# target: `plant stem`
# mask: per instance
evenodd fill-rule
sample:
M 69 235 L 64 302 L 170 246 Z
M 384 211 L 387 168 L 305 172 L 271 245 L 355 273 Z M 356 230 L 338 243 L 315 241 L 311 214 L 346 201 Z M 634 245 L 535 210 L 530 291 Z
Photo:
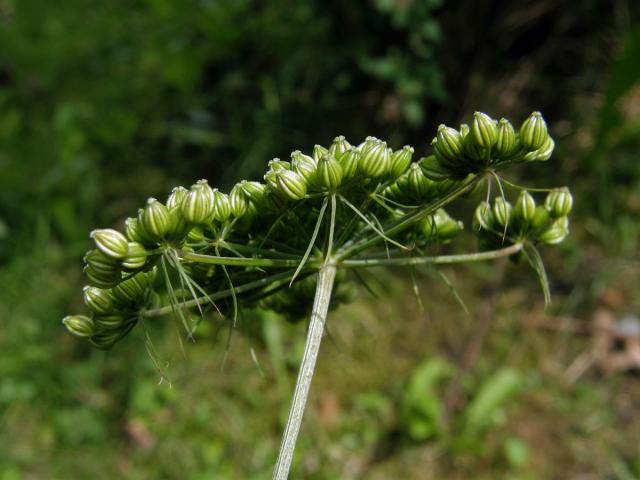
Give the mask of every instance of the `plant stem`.
M 474 253 L 449 255 L 418 257 L 366 259 L 343 260 L 339 264 L 340 266 L 348 268 L 355 268 L 383 266 L 403 266 L 425 264 L 444 264 L 463 263 L 496 259 L 512 255 L 522 250 L 523 243 L 517 243 L 501 249 Z
M 181 251 L 179 253 L 182 260 L 200 263 L 229 266 L 250 266 L 259 267 L 288 268 L 297 267 L 300 263 L 300 258 L 296 259 L 268 258 L 238 257 L 215 256 Z
M 308 394 L 318 355 L 336 273 L 336 266 L 332 263 L 327 263 L 319 271 L 316 290 L 304 354 L 302 359 L 290 410 L 272 480 L 287 480 L 307 400 Z

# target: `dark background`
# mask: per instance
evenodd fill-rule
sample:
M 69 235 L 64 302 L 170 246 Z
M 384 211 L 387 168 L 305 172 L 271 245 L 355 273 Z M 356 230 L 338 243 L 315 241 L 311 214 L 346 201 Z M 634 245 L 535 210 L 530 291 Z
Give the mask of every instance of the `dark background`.
M 376 298 L 363 290 L 357 302 L 333 313 L 332 342 L 325 342 L 292 478 L 533 478 L 628 479 L 640 477 L 640 389 L 636 375 L 599 354 L 600 330 L 592 328 L 595 318 L 638 314 L 638 215 L 640 211 L 640 6 L 634 1 L 470 1 L 410 0 L 341 1 L 155 0 L 92 2 L 85 0 L 0 0 L 0 479 L 71 478 L 269 478 L 304 338 L 304 325 L 289 325 L 269 313 L 247 312 L 244 321 L 255 323 L 256 337 L 234 334 L 224 372 L 220 370 L 227 340 L 203 324 L 198 342 L 181 348 L 172 324 L 150 326 L 156 351 L 148 352 L 136 334 L 107 354 L 92 351 L 66 334 L 59 320 L 69 311 L 81 311 L 81 256 L 89 247 L 88 232 L 95 227 L 117 226 L 149 196 L 163 197 L 174 186 L 204 178 L 224 189 L 243 178 L 260 178 L 269 159 L 329 142 L 340 133 L 356 144 L 369 134 L 386 139 L 394 149 L 408 143 L 425 153 L 439 123 L 457 125 L 477 109 L 519 124 L 533 109 L 544 113 L 557 146 L 550 162 L 510 172 L 511 181 L 537 187 L 569 185 L 577 198 L 571 237 L 559 249 L 544 251 L 555 296 L 552 308 L 544 312 L 534 274 L 505 263 L 447 270 L 471 312 L 467 315 L 438 278 L 419 278 L 425 311 L 418 307 L 403 272 L 380 276 L 379 291 L 392 292 Z

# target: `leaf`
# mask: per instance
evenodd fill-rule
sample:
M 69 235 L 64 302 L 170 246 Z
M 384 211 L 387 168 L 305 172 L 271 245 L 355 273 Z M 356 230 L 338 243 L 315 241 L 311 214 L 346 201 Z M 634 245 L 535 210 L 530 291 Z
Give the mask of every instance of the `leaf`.
M 524 243 L 522 250 L 527 260 L 537 274 L 544 295 L 545 307 L 548 307 L 551 303 L 551 296 L 549 283 L 543 261 L 539 252 L 536 247 L 529 243 Z

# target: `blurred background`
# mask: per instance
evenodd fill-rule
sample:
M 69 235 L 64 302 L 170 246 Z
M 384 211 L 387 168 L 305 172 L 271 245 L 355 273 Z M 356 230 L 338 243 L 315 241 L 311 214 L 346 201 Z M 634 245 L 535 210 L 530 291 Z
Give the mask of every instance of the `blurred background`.
M 251 328 L 233 335 L 223 369 L 227 338 L 205 322 L 200 328 L 197 342 L 180 349 L 175 326 L 167 320 L 149 326 L 156 352 L 148 352 L 139 331 L 108 353 L 93 351 L 67 334 L 59 320 L 68 312 L 81 312 L 82 254 L 90 247 L 88 232 L 95 227 L 118 226 L 149 196 L 164 197 L 174 185 L 189 185 L 200 177 L 227 188 L 241 178 L 260 178 L 269 159 L 330 142 L 338 133 L 357 143 L 368 134 L 387 139 L 394 149 L 408 143 L 425 153 L 439 123 L 459 124 L 476 109 L 520 123 L 531 110 L 542 111 L 556 140 L 556 152 L 548 164 L 527 166 L 506 175 L 511 181 L 537 187 L 570 185 L 576 199 L 571 236 L 560 248 L 544 250 L 554 301 L 547 311 L 533 272 L 506 262 L 444 270 L 468 308 L 467 314 L 439 277 L 419 276 L 422 310 L 404 271 L 374 276 L 357 301 L 332 313 L 298 447 L 292 478 L 319 479 L 496 479 L 640 479 L 640 301 L 638 243 L 640 204 L 640 3 L 632 0 L 457 0 L 323 0 L 149 0 L 94 2 L 83 0 L 0 0 L 0 479 L 269 479 L 305 338 L 305 323 L 290 324 L 267 312 L 246 312 L 241 320 Z

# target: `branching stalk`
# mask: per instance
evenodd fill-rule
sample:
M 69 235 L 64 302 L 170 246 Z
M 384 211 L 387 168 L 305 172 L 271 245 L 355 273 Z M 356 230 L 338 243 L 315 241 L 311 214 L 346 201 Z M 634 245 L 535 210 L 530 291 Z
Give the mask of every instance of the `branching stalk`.
M 290 410 L 272 480 L 287 480 L 304 412 L 316 362 L 318 356 L 336 273 L 336 268 L 334 264 L 327 264 L 319 270 L 316 291 L 304 353 L 302 360 Z

